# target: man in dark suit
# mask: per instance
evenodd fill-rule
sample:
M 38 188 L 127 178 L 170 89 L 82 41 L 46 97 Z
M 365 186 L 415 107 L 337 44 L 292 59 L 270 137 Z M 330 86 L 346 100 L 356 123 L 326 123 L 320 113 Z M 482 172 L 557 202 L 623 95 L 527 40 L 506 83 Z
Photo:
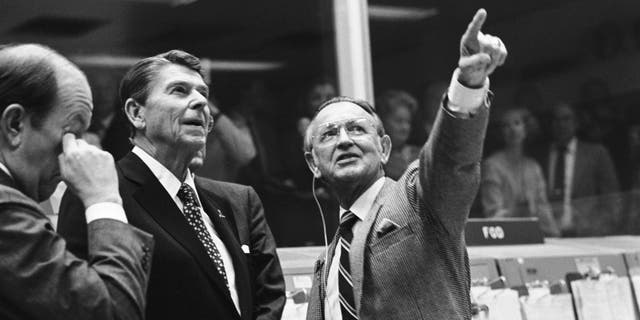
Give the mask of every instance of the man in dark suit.
M 610 155 L 606 148 L 599 144 L 591 143 L 578 139 L 576 135 L 578 127 L 575 111 L 568 103 L 557 103 L 553 109 L 552 126 L 552 133 L 553 141 L 538 157 L 548 181 L 548 193 L 558 225 L 561 229 L 563 236 L 594 236 L 611 234 L 618 230 L 620 220 L 621 208 L 620 188 L 614 165 Z
M 157 243 L 149 287 L 147 313 L 147 319 L 279 319 L 285 302 L 283 277 L 275 251 L 275 242 L 264 219 L 262 205 L 255 192 L 249 187 L 209 180 L 192 175 L 189 167 L 205 148 L 207 135 L 213 126 L 213 117 L 207 101 L 209 89 L 203 79 L 198 58 L 182 51 L 173 50 L 162 54 L 141 60 L 130 69 L 122 80 L 120 91 L 121 102 L 132 129 L 133 150 L 117 162 L 121 193 L 129 222 L 154 235 Z M 82 210 L 82 204 L 71 196 L 66 194 L 61 205 L 58 231 L 68 239 L 70 249 L 80 255 L 86 254 L 87 244 L 81 217 L 67 213 Z
M 38 44 L 0 46 L 0 202 L 0 319 L 144 319 L 145 298 L 153 244 L 152 236 L 128 224 L 122 206 L 113 158 L 108 154 L 76 138 L 87 130 L 93 108 L 90 88 L 84 74 L 69 61 L 52 50 Z M 61 180 L 65 181 L 87 209 L 76 213 L 86 221 L 88 248 L 85 261 L 66 251 L 66 243 L 56 232 L 37 203 L 49 197 Z
M 499 38 L 482 34 L 480 29 L 486 17 L 485 10 L 479 10 L 461 40 L 459 67 L 454 74 L 448 91 L 437 116 L 430 139 L 421 151 L 419 159 L 411 164 L 397 182 L 384 177 L 383 166 L 388 160 L 391 143 L 374 111 L 367 102 L 344 97 L 332 99 L 320 106 L 308 129 L 305 141 L 305 158 L 315 178 L 321 178 L 339 195 L 341 223 L 327 254 L 318 261 L 307 314 L 307 319 L 471 319 L 469 267 L 464 237 L 464 228 L 469 210 L 478 188 L 482 147 L 488 116 L 488 76 L 505 61 L 507 53 Z

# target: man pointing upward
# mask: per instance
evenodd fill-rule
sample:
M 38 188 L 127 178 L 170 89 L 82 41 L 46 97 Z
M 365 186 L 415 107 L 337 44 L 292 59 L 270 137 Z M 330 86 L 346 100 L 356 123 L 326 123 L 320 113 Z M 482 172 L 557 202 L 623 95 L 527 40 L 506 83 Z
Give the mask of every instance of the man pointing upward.
M 506 60 L 507 51 L 499 38 L 484 34 L 480 31 L 486 17 L 486 11 L 480 8 L 461 39 L 459 64 L 453 75 L 449 89 L 444 97 L 429 140 L 422 150 L 418 160 L 411 164 L 397 182 L 384 177 L 383 166 L 389 158 L 391 142 L 373 108 L 367 102 L 347 97 L 339 97 L 329 100 L 319 107 L 307 130 L 305 140 L 305 158 L 312 173 L 336 192 L 340 203 L 340 226 L 324 260 L 324 254 L 316 266 L 307 319 L 470 319 L 470 288 L 468 255 L 464 238 L 464 229 L 469 210 L 478 188 L 482 150 L 489 110 L 489 75 Z

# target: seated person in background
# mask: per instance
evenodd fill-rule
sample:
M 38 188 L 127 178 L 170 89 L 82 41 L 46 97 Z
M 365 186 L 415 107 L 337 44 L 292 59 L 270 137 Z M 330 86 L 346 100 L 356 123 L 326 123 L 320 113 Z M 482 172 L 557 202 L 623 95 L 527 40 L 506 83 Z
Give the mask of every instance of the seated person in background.
M 415 114 L 412 120 L 412 129 L 408 141 L 409 144 L 416 145 L 423 145 L 429 137 L 437 112 L 440 107 L 442 97 L 448 88 L 450 83 L 445 80 L 438 80 L 429 84 L 425 89 L 423 94 L 421 103 L 418 105 L 418 109 Z
M 500 119 L 501 132 L 504 144 L 503 148 L 493 154 L 483 162 L 480 193 L 483 210 L 486 217 L 538 217 L 543 231 L 547 236 L 559 236 L 559 230 L 553 218 L 552 212 L 546 194 L 546 188 L 541 168 L 535 160 L 524 155 L 524 144 L 526 137 L 524 117 L 526 111 L 521 109 L 512 109 L 505 112 Z
M 376 110 L 382 121 L 386 132 L 390 137 L 392 144 L 392 149 L 388 161 L 384 167 L 386 176 L 396 180 L 404 173 L 410 163 L 418 158 L 420 148 L 416 146 L 406 144 L 411 130 L 411 120 L 417 109 L 417 102 L 410 94 L 404 91 L 396 90 L 390 90 L 385 92 L 376 99 Z
M 298 156 L 303 147 L 303 141 L 306 130 L 315 111 L 322 103 L 336 96 L 337 91 L 332 81 L 328 78 L 321 78 L 312 82 L 302 98 L 298 108 L 299 113 L 295 125 L 297 135 L 289 134 L 285 138 L 288 142 L 284 152 L 289 156 L 284 158 L 286 171 L 286 178 L 284 182 L 287 186 L 299 191 L 299 195 L 305 198 L 309 198 L 311 187 L 312 176 L 308 169 L 303 157 Z M 317 187 L 318 195 L 325 200 L 329 195 L 321 182 Z
M 118 89 L 119 81 L 122 76 L 122 70 L 118 68 L 112 68 L 104 67 L 102 68 L 86 68 L 87 75 L 90 85 L 93 89 L 94 110 L 91 123 L 87 132 L 83 135 L 83 139 L 89 143 L 98 147 L 104 150 L 102 146 L 102 141 L 105 137 L 107 132 L 113 121 L 118 109 Z
M 326 78 L 323 78 L 313 82 L 308 91 L 302 104 L 301 109 L 302 116 L 298 119 L 296 125 L 301 138 L 304 137 L 306 130 L 315 111 L 322 103 L 338 95 L 333 82 Z
M 241 169 L 249 164 L 257 155 L 256 149 L 249 124 L 247 119 L 234 113 L 229 115 L 222 113 L 214 99 L 210 99 L 210 104 L 209 104 L 214 122 L 214 126 L 207 139 L 207 149 L 209 152 L 207 156 L 195 172 L 199 175 L 216 180 L 231 182 L 237 182 L 239 173 Z
M 118 180 L 112 156 L 76 137 L 87 131 L 93 107 L 90 88 L 85 76 L 76 66 L 51 49 L 37 44 L 0 46 L 0 215 L 0 319 L 144 319 L 146 292 L 153 246 L 152 236 L 128 224 L 118 189 Z M 62 179 L 86 209 L 76 213 L 85 223 L 84 241 L 88 243 L 84 261 L 67 251 L 67 242 L 53 230 L 52 225 L 36 202 L 48 198 Z
M 556 221 L 564 236 L 591 236 L 611 234 L 617 230 L 620 219 L 621 201 L 619 193 L 620 189 L 613 162 L 609 153 L 605 147 L 599 144 L 585 142 L 577 138 L 576 134 L 578 127 L 576 114 L 572 106 L 565 103 L 557 103 L 553 109 L 552 126 L 552 133 L 553 141 L 544 151 L 540 158 L 539 162 L 543 167 L 548 183 L 548 197 L 551 202 Z

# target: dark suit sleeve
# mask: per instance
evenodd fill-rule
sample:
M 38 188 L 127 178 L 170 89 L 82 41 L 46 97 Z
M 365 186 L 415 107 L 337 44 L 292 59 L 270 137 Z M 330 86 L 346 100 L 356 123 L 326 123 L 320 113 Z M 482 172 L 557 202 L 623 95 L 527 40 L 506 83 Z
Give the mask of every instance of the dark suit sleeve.
M 3 205 L 0 209 L 0 258 L 0 268 L 3 274 L 0 278 L 0 295 L 5 302 L 12 306 L 21 314 L 18 318 L 40 318 L 45 315 L 48 319 L 143 319 L 149 268 L 148 264 L 153 248 L 153 240 L 150 235 L 127 224 L 112 219 L 99 219 L 88 225 L 88 236 L 89 261 L 81 260 L 66 250 L 66 243 L 54 230 L 42 213 L 34 209 L 20 205 Z
M 458 236 L 462 233 L 474 198 L 478 190 L 480 177 L 480 164 L 489 111 L 487 105 L 480 106 L 476 113 L 469 117 L 460 117 L 448 110 L 446 95 L 434 124 L 430 138 L 420 153 L 418 173 L 418 195 L 422 200 L 426 214 L 442 227 L 441 229 L 451 235 Z
M 87 228 L 84 205 L 79 198 L 69 191 L 67 191 L 63 196 L 60 205 L 58 217 L 57 232 L 67 241 L 67 249 L 79 258 L 84 259 L 88 259 L 87 232 Z
M 254 275 L 255 293 L 255 297 L 254 314 L 258 320 L 273 320 L 280 319 L 283 311 L 284 305 L 286 301 L 284 280 L 279 260 L 276 251 L 276 243 L 266 220 L 262 204 L 257 194 L 252 188 L 247 188 L 250 211 L 250 246 L 252 270 Z

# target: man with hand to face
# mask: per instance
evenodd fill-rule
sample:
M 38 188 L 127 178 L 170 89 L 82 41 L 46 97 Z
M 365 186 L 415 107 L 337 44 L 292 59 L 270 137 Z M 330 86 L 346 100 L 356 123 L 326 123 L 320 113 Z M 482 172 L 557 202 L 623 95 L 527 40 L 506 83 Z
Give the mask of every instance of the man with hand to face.
M 464 236 L 464 228 L 471 205 L 478 189 L 481 158 L 489 107 L 488 76 L 506 60 L 507 51 L 499 38 L 483 34 L 480 30 L 486 18 L 485 10 L 479 9 L 461 39 L 459 64 L 453 75 L 450 86 L 442 102 L 430 139 L 420 152 L 419 159 L 411 164 L 397 182 L 384 178 L 383 166 L 388 160 L 391 144 L 374 109 L 367 102 L 345 97 L 334 98 L 320 106 L 309 127 L 305 139 L 305 158 L 314 176 L 323 180 L 337 193 L 340 204 L 340 226 L 327 254 L 316 265 L 307 319 L 471 319 L 469 265 Z
M 91 93 L 86 77 L 76 66 L 49 48 L 33 44 L 0 46 L 0 207 L 0 319 L 143 319 L 153 240 L 149 234 L 129 225 L 123 210 L 113 158 L 108 154 L 78 139 L 88 128 L 93 107 Z M 62 179 L 87 209 L 77 213 L 86 221 L 88 251 L 85 260 L 81 260 L 66 250 L 66 243 L 55 231 L 37 203 L 48 198 Z
M 154 235 L 157 242 L 148 294 L 147 319 L 279 319 L 285 302 L 283 277 L 275 252 L 275 243 L 262 214 L 262 205 L 253 188 L 211 180 L 192 175 L 189 166 L 199 166 L 205 154 L 206 139 L 214 123 L 208 103 L 209 89 L 202 76 L 199 59 L 185 51 L 173 50 L 141 60 L 129 70 L 121 82 L 120 99 L 132 131 L 133 150 L 118 161 L 117 166 L 123 203 L 130 223 Z M 64 195 L 58 229 L 68 239 L 70 250 L 80 255 L 87 254 L 87 245 L 81 217 L 68 213 L 83 210 L 83 203 L 70 195 Z M 239 230 L 248 226 L 250 218 L 252 232 Z M 261 232 L 254 235 L 253 229 Z M 253 268 L 259 265 L 265 269 Z

